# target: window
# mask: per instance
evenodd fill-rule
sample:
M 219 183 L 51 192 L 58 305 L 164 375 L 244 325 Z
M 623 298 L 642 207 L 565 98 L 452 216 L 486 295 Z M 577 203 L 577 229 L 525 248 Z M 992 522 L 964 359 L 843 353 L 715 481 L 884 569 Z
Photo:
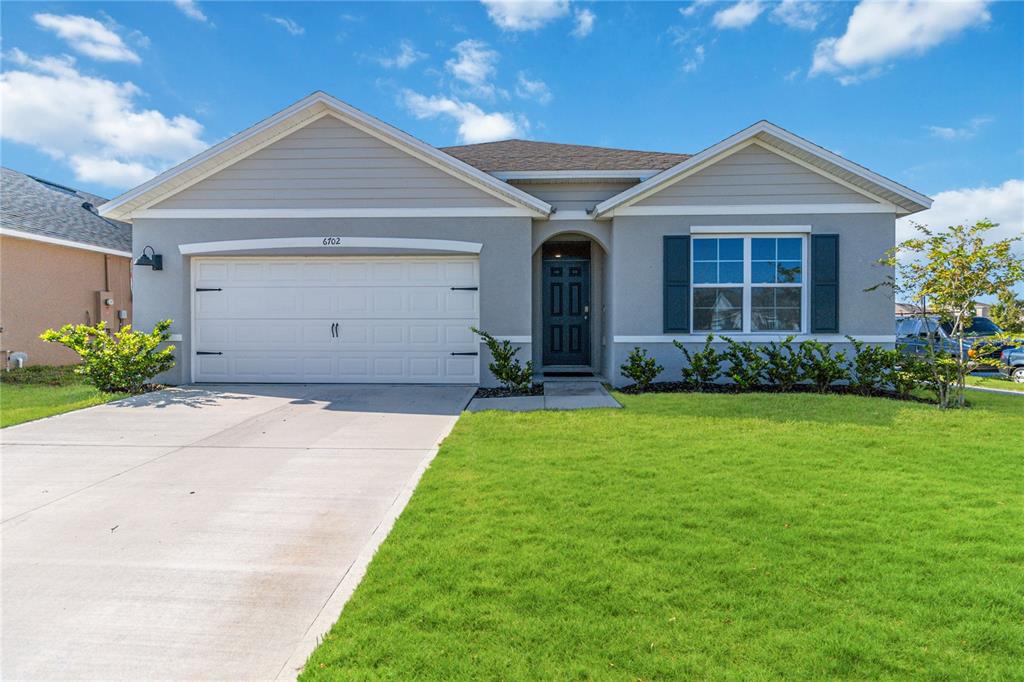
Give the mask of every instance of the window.
M 801 236 L 730 236 L 726 237 L 694 237 L 692 243 L 692 331 L 697 332 L 717 332 L 766 333 L 775 332 L 798 333 L 804 329 L 805 298 L 804 275 L 806 255 L 805 238 Z

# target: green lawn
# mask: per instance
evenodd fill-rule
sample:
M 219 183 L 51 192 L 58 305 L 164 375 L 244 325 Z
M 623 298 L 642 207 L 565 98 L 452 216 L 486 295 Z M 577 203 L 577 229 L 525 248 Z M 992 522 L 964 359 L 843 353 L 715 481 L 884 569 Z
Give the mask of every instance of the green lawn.
M 995 377 L 970 375 L 965 379 L 968 385 L 1009 390 L 1020 391 L 1024 392 L 1024 384 L 1011 381 L 1003 376 Z
M 748 394 L 618 396 L 627 409 L 566 412 L 465 414 L 446 442 L 334 628 L 310 659 L 302 679 L 548 680 L 791 679 L 1020 679 L 1024 637 L 1024 403 L 1012 396 L 971 393 L 972 410 L 944 413 L 930 405 L 842 396 Z
M 123 394 L 111 394 L 103 393 L 85 383 L 67 367 L 55 367 L 35 366 L 8 372 L 0 372 L 0 428 L 103 403 L 126 396 Z

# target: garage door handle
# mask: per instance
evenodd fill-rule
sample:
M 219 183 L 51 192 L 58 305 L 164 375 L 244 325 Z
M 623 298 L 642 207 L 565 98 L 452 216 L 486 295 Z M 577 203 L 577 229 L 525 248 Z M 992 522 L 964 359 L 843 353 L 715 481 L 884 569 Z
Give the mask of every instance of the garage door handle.
M 200 351 L 196 351 L 196 355 L 221 355 L 224 353 L 220 352 Z
M 478 287 L 450 287 L 450 290 L 457 291 L 478 291 Z
M 451 352 L 450 355 L 453 356 L 477 356 L 479 352 Z
M 223 290 L 220 288 L 196 288 L 195 291 L 198 292 L 221 291 Z

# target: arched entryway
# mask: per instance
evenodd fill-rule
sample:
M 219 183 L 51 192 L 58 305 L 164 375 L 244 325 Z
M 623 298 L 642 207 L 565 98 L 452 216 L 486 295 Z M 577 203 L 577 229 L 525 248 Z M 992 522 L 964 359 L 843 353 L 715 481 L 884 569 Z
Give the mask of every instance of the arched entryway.
M 606 287 L 606 249 L 590 235 L 568 230 L 551 235 L 537 247 L 534 257 L 534 319 L 533 360 L 539 374 L 554 375 L 602 376 L 606 343 L 607 296 Z

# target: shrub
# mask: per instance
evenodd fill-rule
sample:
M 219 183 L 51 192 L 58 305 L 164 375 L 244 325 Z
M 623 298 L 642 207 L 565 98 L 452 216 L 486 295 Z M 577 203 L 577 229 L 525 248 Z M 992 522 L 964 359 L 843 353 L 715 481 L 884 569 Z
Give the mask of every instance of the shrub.
M 898 349 L 894 351 L 895 357 L 889 376 L 889 380 L 893 390 L 898 396 L 905 397 L 910 395 L 912 391 L 921 385 L 922 380 L 926 378 L 930 370 L 928 365 L 916 356 L 905 355 Z
M 647 350 L 636 347 L 630 352 L 626 362 L 620 368 L 623 375 L 633 380 L 639 389 L 645 390 L 665 368 L 658 364 L 654 358 L 647 355 Z
M 158 347 L 168 339 L 171 320 L 164 320 L 156 324 L 151 332 L 134 331 L 129 324 L 115 333 L 109 333 L 104 322 L 94 325 L 65 325 L 59 330 L 48 329 L 39 337 L 45 341 L 63 345 L 81 356 L 83 363 L 74 370 L 85 376 L 87 381 L 102 391 L 137 393 L 142 392 L 147 382 L 156 375 L 172 368 L 175 363 L 173 353 L 175 346 Z
M 766 366 L 766 361 L 750 343 L 738 342 L 728 337 L 722 337 L 727 344 L 727 348 L 721 354 L 722 359 L 730 364 L 724 374 L 731 379 L 740 390 L 747 390 L 756 387 L 762 383 L 762 376 Z
M 918 384 L 934 393 L 940 407 L 945 408 L 951 406 L 952 394 L 958 390 L 962 372 L 961 362 L 956 355 L 939 351 L 935 351 L 926 358 L 916 358 L 915 370 Z
M 763 373 L 769 383 L 784 391 L 791 391 L 802 380 L 801 363 L 802 359 L 793 343 L 794 337 L 790 335 L 781 342 L 773 342 L 758 348 L 765 361 Z
M 683 382 L 688 385 L 700 390 L 703 386 L 714 383 L 721 375 L 721 356 L 712 346 L 714 335 L 709 333 L 705 342 L 703 349 L 692 354 L 685 348 L 684 344 L 678 341 L 672 342 L 684 355 L 686 362 L 681 371 Z
M 814 385 L 819 393 L 825 393 L 833 383 L 849 378 L 849 373 L 845 366 L 846 354 L 842 351 L 832 354 L 832 344 L 820 342 L 815 340 L 804 340 L 799 345 L 799 350 L 801 361 L 801 369 L 804 377 Z
M 889 349 L 876 345 L 870 345 L 851 336 L 847 337 L 854 349 L 854 354 L 848 366 L 850 385 L 855 391 L 864 395 L 870 395 L 895 385 L 894 374 L 903 362 L 901 351 L 894 349 Z
M 489 333 L 471 326 L 471 331 L 481 337 L 491 354 L 493 362 L 489 363 L 488 368 L 505 389 L 511 390 L 526 391 L 532 386 L 533 378 L 533 361 L 527 361 L 524 367 L 515 357 L 521 348 L 515 346 L 508 340 L 499 341 Z

